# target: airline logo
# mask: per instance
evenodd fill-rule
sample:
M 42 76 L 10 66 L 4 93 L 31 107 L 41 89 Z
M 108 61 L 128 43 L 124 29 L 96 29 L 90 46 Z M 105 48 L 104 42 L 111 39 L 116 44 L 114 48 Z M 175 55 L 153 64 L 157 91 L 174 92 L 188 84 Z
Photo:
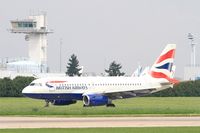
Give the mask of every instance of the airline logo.
M 48 83 L 47 81 L 45 85 L 50 88 L 51 88 L 55 87 L 51 84 L 59 84 L 67 82 L 68 81 L 48 81 Z
M 173 65 L 173 63 L 175 52 L 176 45 L 174 44 L 169 44 L 163 51 L 161 54 L 161 55 L 157 60 L 155 64 L 153 66 L 150 72 L 151 76 L 155 78 L 163 78 L 168 80 L 169 82 L 174 83 L 178 83 L 178 81 L 174 79 L 171 78 L 171 74 Z
M 167 59 L 174 58 L 175 53 L 175 49 L 172 49 L 170 50 L 166 53 L 165 54 L 160 56 L 156 63 L 159 63 Z M 163 52 L 164 52 L 164 51 L 163 50 Z

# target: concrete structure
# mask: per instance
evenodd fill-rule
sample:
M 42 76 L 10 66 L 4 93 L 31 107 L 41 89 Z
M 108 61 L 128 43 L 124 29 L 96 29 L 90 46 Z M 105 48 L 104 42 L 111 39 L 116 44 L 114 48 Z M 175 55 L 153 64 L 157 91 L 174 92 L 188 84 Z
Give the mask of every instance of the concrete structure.
M 11 33 L 21 34 L 25 34 L 25 39 L 28 43 L 29 49 L 28 47 L 28 51 L 29 57 L 21 58 L 23 57 L 17 58 L 19 57 L 11 58 L 0 58 L 0 78 L 8 77 L 12 79 L 18 76 L 32 76 L 36 78 L 47 77 L 64 77 L 66 76 L 65 72 L 61 73 L 61 52 L 62 40 L 60 40 L 60 73 L 54 72 L 49 73 L 48 67 L 47 64 L 47 36 L 49 33 L 53 33 L 53 31 L 48 29 L 47 24 L 47 20 L 46 13 L 41 13 L 43 14 L 35 15 L 31 15 L 26 19 L 20 19 L 12 20 L 11 22 L 11 26 L 12 26 L 10 30 Z M 82 74 L 86 76 L 90 75 L 91 74 L 85 73 Z M 83 71 L 83 67 L 81 67 L 82 69 L 81 74 Z
M 190 65 L 186 66 L 185 65 L 184 72 L 184 80 L 193 80 L 200 79 L 200 65 L 197 65 L 196 62 L 196 44 L 194 42 L 194 38 L 192 34 L 190 32 L 188 35 L 188 39 L 190 40 L 191 50 L 191 61 Z
M 200 66 L 196 65 L 197 66 L 193 66 L 187 65 L 189 66 L 185 66 L 184 71 L 184 80 L 195 80 L 200 79 Z
M 47 27 L 47 22 L 46 15 L 44 12 L 43 14 L 37 15 L 33 15 L 28 17 L 28 19 L 24 19 L 20 20 L 19 19 L 15 20 L 12 20 L 11 23 L 12 27 L 10 31 L 12 32 L 10 33 L 21 33 L 25 34 L 25 39 L 28 43 L 29 47 L 29 61 L 27 62 L 22 62 L 25 63 L 21 65 L 29 65 L 27 64 L 31 65 L 30 62 L 35 62 L 31 64 L 33 64 L 33 66 L 37 65 L 39 70 L 36 70 L 42 73 L 46 73 L 48 69 L 47 68 L 47 34 L 52 33 L 53 33 L 51 29 L 50 31 Z M 16 63 L 18 65 L 22 63 Z M 13 66 L 15 64 L 14 62 Z M 29 69 L 28 72 L 30 71 Z M 31 69 L 31 66 L 30 67 Z M 34 68 L 35 70 L 35 67 Z
M 11 58 L 1 58 L 0 61 L 0 78 L 8 77 L 12 79 L 18 76 L 31 76 L 36 78 L 49 77 L 64 77 L 67 75 L 63 72 L 64 73 L 56 73 L 58 72 L 52 73 L 46 73 L 48 72 L 47 61 L 47 34 L 52 33 L 53 33 L 53 31 L 48 29 L 47 25 L 47 21 L 46 14 L 44 13 L 42 14 L 36 15 L 32 15 L 30 16 L 26 19 L 18 20 L 20 19 L 12 20 L 11 23 L 12 28 L 10 30 L 11 33 L 21 34 L 25 34 L 25 39 L 28 43 L 29 49 L 28 47 L 28 51 L 29 57 L 23 57 L 17 58 L 19 57 Z
M 40 73 L 40 65 L 32 61 L 15 61 L 17 62 L 13 62 L 7 63 L 7 70 L 10 71 L 16 71 L 18 73 Z
M 194 41 L 194 38 L 192 34 L 190 32 L 188 35 L 188 39 L 192 42 L 190 42 L 191 48 L 191 64 L 189 65 L 193 66 L 196 66 L 196 44 L 192 41 Z
M 5 70 L 0 70 L 0 78 L 3 78 L 7 77 L 11 79 L 13 79 L 18 76 L 21 76 L 28 77 L 26 76 L 31 77 L 39 78 L 48 77 L 66 77 L 66 74 L 64 73 L 20 73 L 15 71 Z

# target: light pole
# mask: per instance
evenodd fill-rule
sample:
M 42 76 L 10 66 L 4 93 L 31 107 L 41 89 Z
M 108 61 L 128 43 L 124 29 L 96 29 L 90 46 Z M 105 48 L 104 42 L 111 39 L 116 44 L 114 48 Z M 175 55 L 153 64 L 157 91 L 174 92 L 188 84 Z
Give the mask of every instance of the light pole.
M 60 40 L 60 74 L 62 70 L 61 65 L 62 67 L 62 37 Z
M 188 33 L 188 39 L 192 41 L 190 42 L 191 48 L 191 66 L 194 66 L 195 68 L 196 64 L 196 60 L 195 53 L 196 55 L 195 50 L 195 45 L 197 44 L 193 43 L 194 39 L 193 35 L 190 33 Z

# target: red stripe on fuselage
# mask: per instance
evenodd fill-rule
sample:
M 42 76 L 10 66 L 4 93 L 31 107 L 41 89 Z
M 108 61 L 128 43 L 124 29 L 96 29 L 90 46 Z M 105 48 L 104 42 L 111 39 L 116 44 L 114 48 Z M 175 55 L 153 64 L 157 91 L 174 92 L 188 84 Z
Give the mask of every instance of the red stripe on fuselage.
M 47 83 L 63 83 L 68 81 L 50 81 Z
M 173 49 L 169 51 L 165 54 L 161 56 L 160 57 L 156 63 L 159 63 L 165 60 L 170 58 L 174 58 L 174 56 L 175 50 Z

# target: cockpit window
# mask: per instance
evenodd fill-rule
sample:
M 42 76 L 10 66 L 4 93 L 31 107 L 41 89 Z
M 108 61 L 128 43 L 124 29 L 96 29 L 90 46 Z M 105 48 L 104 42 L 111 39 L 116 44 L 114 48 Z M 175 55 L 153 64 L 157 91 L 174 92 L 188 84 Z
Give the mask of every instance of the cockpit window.
M 40 83 L 30 83 L 29 87 L 30 86 L 42 86 L 42 84 Z
M 34 86 L 35 84 L 36 83 L 32 83 L 28 86 Z

